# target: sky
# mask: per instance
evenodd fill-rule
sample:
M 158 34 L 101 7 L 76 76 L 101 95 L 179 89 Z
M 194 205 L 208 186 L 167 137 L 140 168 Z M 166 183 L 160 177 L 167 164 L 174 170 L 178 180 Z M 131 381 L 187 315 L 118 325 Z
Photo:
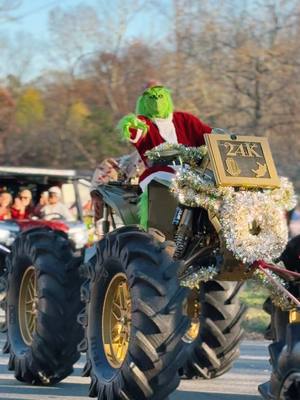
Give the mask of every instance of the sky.
M 12 20 L 1 24 L 1 28 L 5 28 L 7 32 L 12 33 L 20 31 L 25 31 L 31 33 L 38 38 L 46 38 L 47 36 L 48 14 L 50 10 L 56 7 L 60 7 L 64 9 L 75 7 L 80 4 L 96 6 L 100 3 L 96 0 L 24 0 L 20 0 L 21 2 L 20 6 L 15 11 L 11 13 L 13 17 Z
M 24 36 L 22 32 L 32 35 L 34 40 L 38 41 L 42 49 L 39 55 L 35 55 L 35 67 L 32 68 L 31 72 L 27 78 L 31 78 L 44 68 L 47 68 L 47 64 L 46 57 L 41 54 L 50 45 L 48 27 L 48 14 L 54 7 L 59 7 L 65 10 L 81 5 L 88 5 L 96 7 L 101 13 L 100 0 L 22 0 L 20 5 L 15 11 L 11 13 L 12 17 L 9 21 L 1 21 L 0 33 L 11 40 L 16 41 L 16 37 Z M 136 37 L 141 37 L 146 38 L 150 36 L 162 37 L 165 31 L 166 21 L 162 23 L 159 17 L 155 18 L 146 11 L 142 11 L 136 19 L 135 17 L 128 28 L 127 39 L 129 40 Z M 170 0 L 164 0 L 159 2 L 168 5 L 172 4 Z M 111 0 L 106 4 L 118 4 L 117 0 Z M 5 75 L 8 71 L 2 68 L 0 75 Z
M 28 32 L 37 38 L 42 39 L 47 37 L 48 12 L 53 8 L 59 6 L 66 7 L 70 6 L 74 6 L 80 3 L 80 1 L 72 0 L 22 0 L 21 4 L 16 11 L 12 12 L 13 18 L 10 22 L 2 23 L 2 30 L 5 26 L 5 31 L 10 34 L 13 34 L 20 31 Z M 95 1 L 90 2 L 95 4 Z

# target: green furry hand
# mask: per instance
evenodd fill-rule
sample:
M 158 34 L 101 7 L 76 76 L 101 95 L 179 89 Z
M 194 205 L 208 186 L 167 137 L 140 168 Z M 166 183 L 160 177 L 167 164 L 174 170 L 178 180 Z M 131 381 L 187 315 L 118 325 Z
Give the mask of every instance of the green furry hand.
M 144 122 L 139 119 L 134 114 L 130 114 L 122 118 L 118 125 L 119 128 L 123 134 L 123 136 L 127 139 L 131 138 L 130 137 L 130 130 L 131 128 L 136 129 L 141 129 L 143 134 L 143 135 L 147 133 L 148 129 L 148 126 Z

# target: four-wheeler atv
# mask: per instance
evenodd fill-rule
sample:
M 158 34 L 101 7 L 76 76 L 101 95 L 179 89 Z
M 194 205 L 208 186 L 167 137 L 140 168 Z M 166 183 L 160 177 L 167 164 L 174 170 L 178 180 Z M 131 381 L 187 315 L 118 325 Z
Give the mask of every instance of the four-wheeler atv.
M 62 190 L 63 202 L 67 204 L 72 210 L 74 217 L 73 221 L 66 221 L 58 215 L 49 216 L 46 220 L 36 217 L 20 220 L 9 219 L 0 221 L 0 245 L 10 248 L 16 237 L 19 233 L 29 229 L 46 226 L 55 230 L 61 231 L 65 232 L 74 244 L 76 248 L 83 248 L 87 241 L 87 231 L 83 222 L 84 218 L 83 211 L 83 199 L 85 196 L 84 190 L 88 182 L 83 178 L 79 176 L 75 170 L 61 170 L 41 168 L 13 167 L 0 166 L 0 183 L 1 189 L 9 192 L 13 197 L 17 196 L 19 191 L 26 188 L 30 190 L 33 196 L 32 201 L 34 205 L 38 204 L 41 193 L 48 190 L 50 186 L 59 186 Z
M 33 196 L 33 205 L 38 204 L 41 193 L 53 186 L 60 186 L 62 193 L 62 199 L 67 206 L 71 207 L 74 220 L 66 221 L 59 215 L 52 215 L 44 219 L 35 217 L 19 220 L 0 220 L 1 294 L 2 306 L 6 311 L 6 323 L 1 324 L 1 331 L 7 331 L 8 340 L 3 350 L 10 353 L 9 369 L 14 369 L 17 379 L 28 381 L 46 381 L 38 368 L 35 375 L 30 373 L 27 366 L 34 368 L 33 354 L 39 361 L 52 366 L 60 379 L 54 377 L 52 381 L 59 380 L 71 372 L 73 363 L 79 356 L 76 347 L 82 336 L 82 330 L 76 322 L 77 315 L 81 307 L 79 292 L 81 282 L 79 271 L 82 250 L 87 243 L 88 237 L 87 228 L 83 221 L 84 217 L 82 204 L 85 196 L 86 181 L 78 176 L 76 170 L 59 170 L 40 168 L 8 167 L 0 166 L 1 188 L 16 197 L 19 191 L 25 188 L 30 190 Z M 33 338 L 32 332 L 35 328 L 37 312 L 39 315 L 39 333 Z M 39 303 L 36 302 L 39 290 Z
M 270 354 L 273 371 L 270 382 L 260 387 L 261 394 L 268 400 L 294 400 L 300 397 L 300 380 L 299 255 L 300 238 L 296 237 L 287 246 L 288 236 L 285 212 L 294 206 L 292 187 L 286 179 L 278 179 L 267 142 L 263 138 L 239 136 L 228 134 L 206 136 L 207 147 L 195 148 L 165 144 L 150 151 L 147 158 L 157 165 L 173 165 L 177 172 L 171 186 L 165 181 L 152 181 L 143 197 L 142 212 L 148 216 L 148 229 L 140 229 L 138 213 L 139 187 L 122 182 L 113 182 L 98 187 L 95 192 L 104 203 L 102 226 L 106 236 L 85 252 L 84 263 L 80 269 L 86 278 L 81 287 L 81 299 L 85 304 L 77 319 L 86 332 L 77 349 L 88 353 L 83 375 L 91 377 L 89 396 L 103 400 L 163 400 L 176 389 L 181 376 L 211 378 L 226 372 L 238 354 L 238 346 L 242 335 L 241 322 L 244 310 L 236 299 L 243 282 L 253 277 L 270 289 L 271 337 Z M 77 359 L 75 343 L 80 337 L 74 322 L 74 315 L 79 306 L 79 277 L 77 273 L 80 260 L 73 251 L 68 239 L 55 231 L 37 229 L 19 235 L 8 259 L 8 290 L 7 303 L 8 339 L 5 350 L 11 354 L 9 366 L 20 380 L 41 384 L 51 384 L 63 379 L 71 370 L 71 363 Z M 70 283 L 69 292 L 58 287 L 61 282 Z M 122 220 L 124 226 L 116 229 L 116 216 Z M 28 336 L 21 326 L 28 326 Z M 15 290 L 9 286 L 14 280 Z

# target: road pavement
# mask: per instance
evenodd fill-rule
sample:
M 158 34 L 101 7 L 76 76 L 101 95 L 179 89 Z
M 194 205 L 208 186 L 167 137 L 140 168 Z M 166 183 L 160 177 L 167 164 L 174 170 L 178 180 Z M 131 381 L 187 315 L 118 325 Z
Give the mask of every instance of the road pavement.
M 170 400 L 262 400 L 257 391 L 257 386 L 268 379 L 270 372 L 268 360 L 267 348 L 268 342 L 260 341 L 244 341 L 241 347 L 241 357 L 236 361 L 232 370 L 223 376 L 210 381 L 192 380 L 184 380 L 176 392 L 170 396 Z M 32 386 L 19 382 L 14 378 L 13 373 L 7 370 L 7 365 L 8 359 L 7 355 L 0 355 L 0 400 L 6 400 L 10 399 L 19 400 L 89 400 L 88 393 L 89 378 L 81 378 L 80 374 L 83 367 L 85 359 L 83 355 L 75 367 L 74 373 L 59 384 L 53 387 L 46 387 Z M 0 345 L 2 348 L 4 341 L 4 335 L 0 335 Z

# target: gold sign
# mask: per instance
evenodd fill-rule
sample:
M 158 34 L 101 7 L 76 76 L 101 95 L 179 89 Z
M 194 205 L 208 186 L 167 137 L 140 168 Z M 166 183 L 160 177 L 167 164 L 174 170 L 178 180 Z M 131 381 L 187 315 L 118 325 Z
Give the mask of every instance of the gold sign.
M 217 185 L 222 186 L 264 187 L 274 188 L 279 186 L 279 180 L 270 149 L 267 138 L 263 137 L 249 136 L 241 136 L 225 134 L 205 134 L 205 141 L 208 148 L 209 157 L 211 161 Z

